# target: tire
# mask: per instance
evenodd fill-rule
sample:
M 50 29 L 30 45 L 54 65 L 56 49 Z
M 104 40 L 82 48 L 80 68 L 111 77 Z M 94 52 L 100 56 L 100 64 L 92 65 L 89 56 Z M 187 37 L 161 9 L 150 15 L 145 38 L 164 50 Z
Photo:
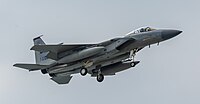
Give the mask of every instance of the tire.
M 52 77 L 56 77 L 56 74 L 52 73 L 50 73 L 49 76 Z
M 83 76 L 85 76 L 88 72 L 86 68 L 83 68 L 80 70 L 80 74 Z
M 135 62 L 131 62 L 133 63 L 130 63 L 131 67 L 135 67 L 136 63 Z
M 98 76 L 97 74 L 97 80 L 98 82 L 102 82 L 104 79 L 104 75 L 103 74 L 99 74 Z
M 48 73 L 46 69 L 42 69 L 44 70 L 41 70 L 42 75 L 43 74 L 47 74 Z

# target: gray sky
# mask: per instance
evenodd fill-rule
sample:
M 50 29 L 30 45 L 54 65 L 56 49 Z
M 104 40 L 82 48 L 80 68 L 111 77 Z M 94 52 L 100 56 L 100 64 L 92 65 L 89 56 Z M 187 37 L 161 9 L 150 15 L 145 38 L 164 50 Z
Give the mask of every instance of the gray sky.
M 111 0 L 42 0 L 0 0 L 0 42 L 1 46 L 0 57 L 0 104 L 53 104 L 57 103 L 64 104 L 85 103 L 92 104 L 103 104 L 111 103 L 120 104 L 124 103 L 149 104 L 200 104 L 200 69 L 199 58 L 200 49 L 199 44 L 200 34 L 199 30 L 200 26 L 199 17 L 200 4 L 199 0 Z M 166 28 L 179 29 L 184 31 L 181 35 L 165 42 L 161 43 L 160 46 L 153 45 L 150 49 L 146 48 L 137 54 L 136 59 L 142 62 L 135 68 L 119 73 L 115 76 L 111 77 L 106 77 L 103 83 L 98 83 L 95 78 L 90 78 L 90 76 L 83 77 L 75 74 L 69 85 L 60 86 L 50 80 L 48 75 L 43 75 L 39 72 L 33 72 L 31 73 L 21 69 L 12 67 L 13 63 L 20 62 L 34 63 L 34 52 L 29 50 L 33 44 L 31 39 L 43 33 L 45 42 L 53 44 L 61 42 L 68 43 L 91 43 L 103 41 L 114 37 L 121 36 L 141 26 L 149 26 L 157 28 Z

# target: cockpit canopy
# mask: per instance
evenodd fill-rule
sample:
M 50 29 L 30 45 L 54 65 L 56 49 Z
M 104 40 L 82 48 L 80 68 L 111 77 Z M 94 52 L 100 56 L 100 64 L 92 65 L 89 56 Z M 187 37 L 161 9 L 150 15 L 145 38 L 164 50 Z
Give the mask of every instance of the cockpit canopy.
M 127 34 L 127 35 L 132 34 L 140 33 L 145 32 L 151 31 L 155 30 L 155 29 L 148 27 L 143 27 L 138 29 L 137 29 Z

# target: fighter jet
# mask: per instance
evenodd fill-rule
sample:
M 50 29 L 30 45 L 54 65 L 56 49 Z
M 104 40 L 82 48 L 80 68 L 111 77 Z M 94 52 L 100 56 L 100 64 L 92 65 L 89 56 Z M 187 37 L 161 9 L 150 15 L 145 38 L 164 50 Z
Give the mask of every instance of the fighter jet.
M 48 74 L 52 80 L 59 84 L 68 84 L 71 79 L 73 74 L 80 73 L 83 77 L 87 74 L 91 74 L 91 77 L 96 77 L 97 81 L 101 83 L 104 79 L 104 76 L 109 76 L 114 75 L 119 72 L 126 70 L 137 65 L 140 61 L 135 61 L 135 55 L 141 50 L 145 47 L 154 44 L 158 44 L 163 41 L 167 40 L 176 36 L 183 32 L 179 30 L 167 29 L 156 29 L 148 27 L 144 27 L 135 30 L 129 33 L 122 37 L 113 38 L 109 40 L 94 44 L 62 44 L 64 43 L 53 45 L 46 45 L 44 41 L 42 40 L 40 36 L 33 39 L 34 45 L 31 49 L 35 51 L 35 56 L 36 64 L 24 64 L 18 63 L 13 65 L 13 66 L 25 69 L 29 71 L 40 71 L 44 74 Z

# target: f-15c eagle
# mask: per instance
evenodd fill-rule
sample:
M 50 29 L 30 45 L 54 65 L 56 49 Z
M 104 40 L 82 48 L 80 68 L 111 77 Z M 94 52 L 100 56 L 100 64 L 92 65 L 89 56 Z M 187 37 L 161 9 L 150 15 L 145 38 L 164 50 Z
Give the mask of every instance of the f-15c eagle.
M 44 74 L 49 74 L 52 80 L 59 84 L 68 84 L 72 77 L 72 74 L 80 73 L 83 77 L 87 74 L 91 74 L 92 77 L 96 77 L 97 81 L 101 83 L 104 79 L 104 76 L 115 75 L 116 73 L 136 66 L 140 61 L 135 61 L 134 58 L 137 52 L 138 52 L 145 47 L 157 43 L 164 41 L 176 36 L 183 31 L 178 30 L 166 29 L 155 29 L 148 27 L 143 27 L 145 28 L 140 28 L 133 31 L 127 34 L 123 37 L 115 38 L 95 44 L 68 44 L 46 45 L 44 41 L 42 40 L 40 36 L 33 39 L 35 45 L 30 49 L 35 51 L 36 64 L 22 64 L 18 63 L 13 65 L 13 66 L 25 69 L 29 71 L 40 71 Z

